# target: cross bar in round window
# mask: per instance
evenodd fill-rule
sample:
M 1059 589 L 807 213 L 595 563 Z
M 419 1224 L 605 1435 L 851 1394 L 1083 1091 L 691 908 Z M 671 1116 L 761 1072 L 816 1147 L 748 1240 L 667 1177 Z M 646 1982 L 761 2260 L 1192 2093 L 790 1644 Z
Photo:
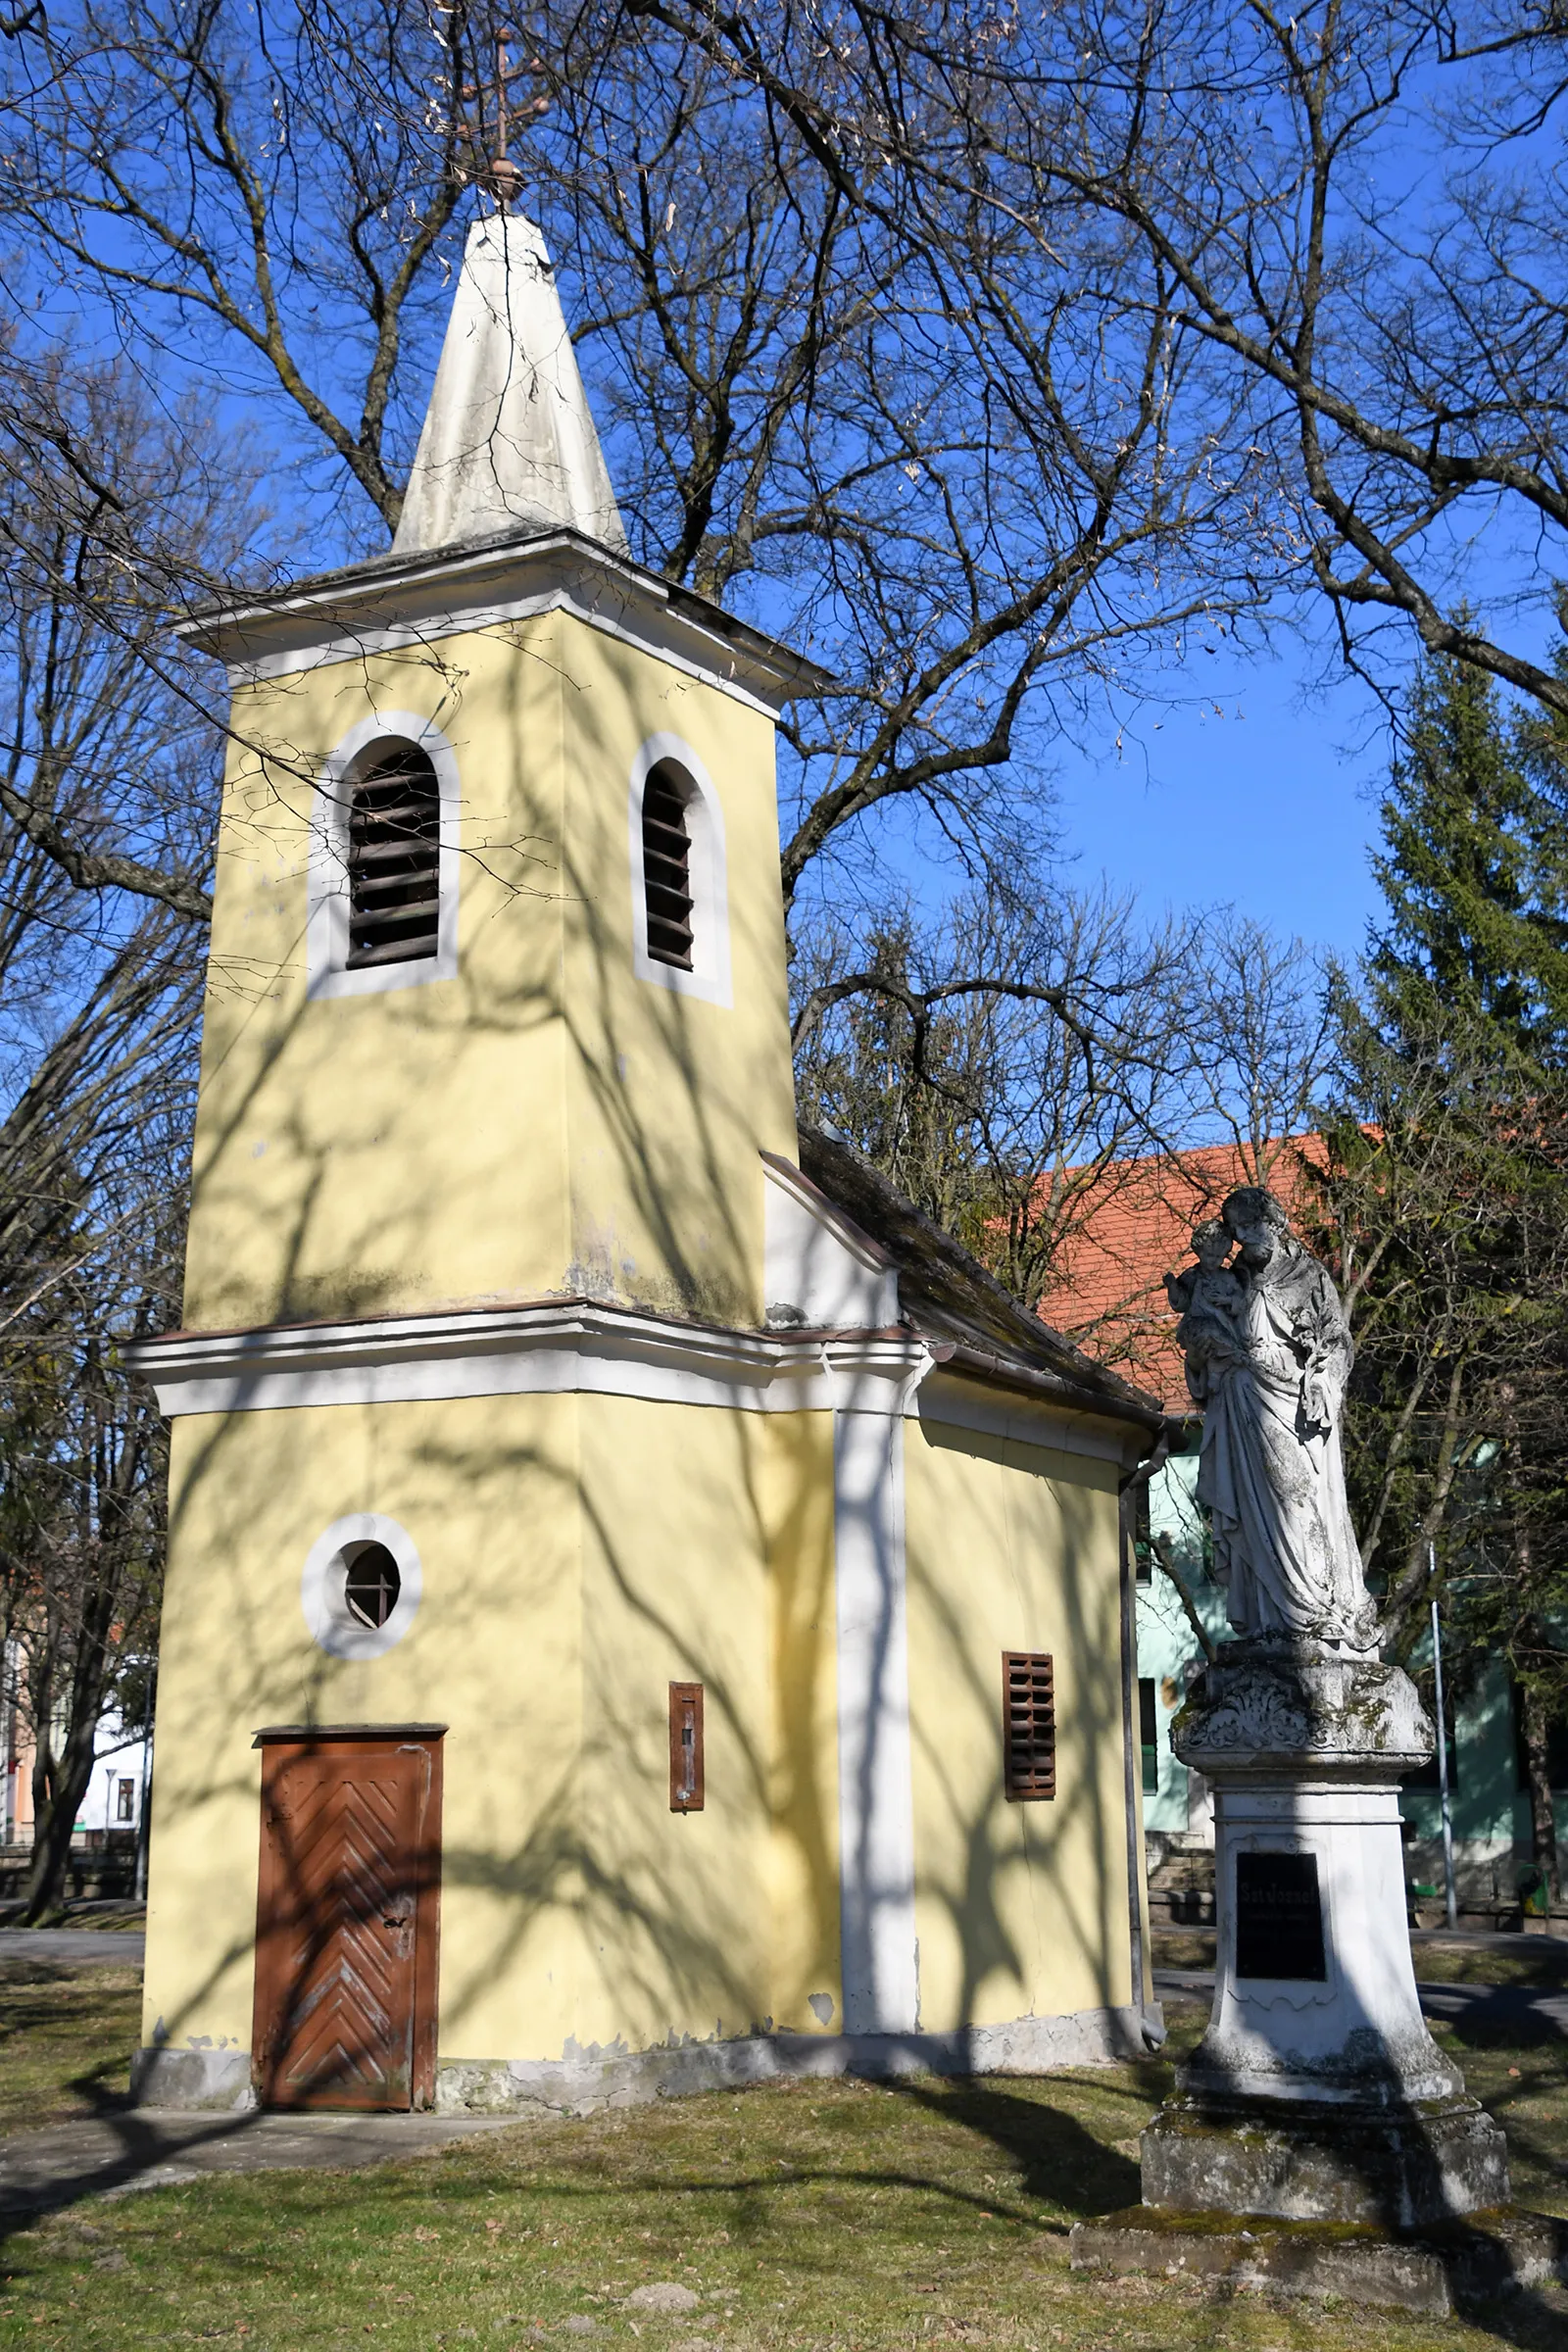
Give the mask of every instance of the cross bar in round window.
M 399 1598 L 402 1581 L 397 1562 L 386 1545 L 376 1541 L 344 1547 L 345 1570 L 344 1600 L 351 1613 L 368 1628 L 379 1629 L 387 1623 Z

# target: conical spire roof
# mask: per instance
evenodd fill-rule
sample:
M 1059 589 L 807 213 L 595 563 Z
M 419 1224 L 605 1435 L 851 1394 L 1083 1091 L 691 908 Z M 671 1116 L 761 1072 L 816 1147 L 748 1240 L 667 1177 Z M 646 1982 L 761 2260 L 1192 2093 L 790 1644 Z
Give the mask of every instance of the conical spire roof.
M 626 537 L 564 318 L 547 250 L 538 227 L 524 218 L 497 213 L 470 227 L 454 304 L 394 545 L 398 555 L 427 551 L 527 525 L 543 531 L 566 525 L 624 555 Z

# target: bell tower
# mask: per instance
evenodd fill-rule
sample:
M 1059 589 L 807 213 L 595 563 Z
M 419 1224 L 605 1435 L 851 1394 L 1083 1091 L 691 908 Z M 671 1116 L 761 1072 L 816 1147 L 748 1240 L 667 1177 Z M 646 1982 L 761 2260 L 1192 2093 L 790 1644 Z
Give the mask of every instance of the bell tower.
M 390 554 L 263 600 L 201 614 L 186 633 L 227 662 L 233 695 L 204 1038 L 184 1321 L 191 1332 L 424 1314 L 570 1296 L 702 1321 L 757 1326 L 762 1314 L 762 1152 L 796 1156 L 774 782 L 774 721 L 782 700 L 816 674 L 781 646 L 633 562 L 538 229 L 501 214 L 472 227 L 401 522 Z

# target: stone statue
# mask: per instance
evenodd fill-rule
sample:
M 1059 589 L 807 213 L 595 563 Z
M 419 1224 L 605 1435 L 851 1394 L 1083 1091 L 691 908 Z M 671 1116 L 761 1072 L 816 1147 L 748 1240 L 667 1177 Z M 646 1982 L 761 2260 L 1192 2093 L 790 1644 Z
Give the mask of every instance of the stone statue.
M 1198 1265 L 1166 1280 L 1192 1395 L 1205 1413 L 1197 1494 L 1210 1514 L 1216 1573 L 1226 1589 L 1230 1623 L 1243 1637 L 1306 1640 L 1364 1654 L 1376 1647 L 1376 1608 L 1367 1592 L 1346 1494 L 1340 1432 L 1341 1407 L 1354 1350 L 1341 1301 L 1328 1274 L 1296 1238 L 1278 1199 L 1262 1188 L 1243 1187 L 1228 1195 L 1220 1218 L 1199 1226 L 1192 1239 Z
M 1509 2193 L 1506 2142 L 1425 2026 L 1409 1949 L 1398 1782 L 1432 1754 L 1433 1735 L 1409 1677 L 1376 1653 L 1377 1625 L 1347 1506 L 1339 1420 L 1353 1350 L 1342 1304 L 1327 1273 L 1293 1235 L 1281 1203 L 1264 1189 L 1246 1187 L 1193 1236 L 1197 1263 L 1168 1281 L 1191 1391 L 1205 1414 L 1198 1493 L 1208 1508 L 1235 1639 L 1217 1645 L 1170 1727 L 1173 1752 L 1212 1789 L 1215 1825 L 1216 1985 L 1208 2028 L 1142 2139 L 1144 2213 L 1079 2228 L 1101 2231 L 1120 2268 L 1211 2263 L 1216 2231 L 1226 2215 L 1359 2225 L 1369 2232 L 1413 2231 L 1503 2205 Z M 1288 2276 L 1299 2284 L 1318 2257 L 1293 2242 Z M 1237 2237 L 1247 2263 L 1260 2240 L 1255 2227 Z

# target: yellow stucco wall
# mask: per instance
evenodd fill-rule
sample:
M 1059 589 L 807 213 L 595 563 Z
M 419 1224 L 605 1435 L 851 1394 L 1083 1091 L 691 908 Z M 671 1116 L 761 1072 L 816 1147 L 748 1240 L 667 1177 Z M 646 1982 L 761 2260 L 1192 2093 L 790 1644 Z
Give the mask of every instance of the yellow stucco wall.
M 906 1423 L 907 1603 L 921 2025 L 931 2031 L 1124 2004 L 1131 1998 L 1119 1628 L 1117 1472 L 1113 1465 L 927 1421 Z M 1058 1792 L 1054 1800 L 1009 1804 L 1003 1793 L 1001 1724 L 1003 1650 L 1045 1650 L 1054 1657 Z
M 186 1326 L 214 1329 L 307 1316 L 400 1310 L 578 1291 L 730 1320 L 760 1319 L 761 1183 L 758 1150 L 795 1151 L 771 725 L 763 714 L 570 616 L 558 612 L 425 647 L 357 659 L 239 690 L 220 829 L 186 1286 Z M 454 747 L 463 788 L 458 977 L 368 996 L 306 1001 L 307 825 L 320 764 L 354 725 L 393 710 L 436 723 Z M 632 974 L 628 781 L 637 749 L 653 732 L 678 733 L 704 761 L 724 808 L 734 1002 L 729 1009 L 656 988 Z
M 300 1722 L 446 1722 L 439 2043 L 441 2059 L 559 2058 L 570 2047 L 737 2034 L 767 2019 L 817 2031 L 807 1995 L 823 1991 L 839 2006 L 829 1422 L 825 1414 L 781 1418 L 591 1396 L 533 1396 L 192 1417 L 176 1422 L 149 1915 L 144 2039 L 250 2046 L 262 1725 Z M 379 1660 L 339 1662 L 314 1646 L 299 1604 L 300 1568 L 322 1527 L 356 1509 L 385 1512 L 406 1527 L 421 1556 L 424 1595 L 409 1635 Z M 708 1806 L 688 1819 L 668 1812 L 667 1682 L 707 1685 Z M 783 1651 L 793 1731 L 780 1742 L 774 1660 Z
M 806 1996 L 820 1989 L 839 2003 L 832 1600 L 831 1429 L 828 1416 L 774 1417 L 608 1397 L 585 1401 L 582 1420 L 584 1735 L 582 1819 L 606 1890 L 593 1920 L 587 1961 L 596 2039 L 617 2033 L 645 2047 L 675 2032 L 726 2037 L 782 2023 L 816 2030 Z M 672 1814 L 668 1800 L 667 1684 L 700 1681 L 705 1692 L 706 1802 L 701 1813 Z M 774 1682 L 778 1626 L 787 1618 L 794 1641 L 787 1718 L 807 1735 L 779 1752 Z
M 558 2060 L 571 2049 L 739 2034 L 758 2025 L 813 2033 L 841 2024 L 831 1416 L 768 1415 L 613 1397 L 561 1396 L 194 1416 L 176 1422 L 149 1920 L 145 2038 L 249 2047 L 259 1817 L 258 1727 L 295 1722 L 445 1722 L 440 2058 Z M 908 1633 L 922 2026 L 931 2031 L 1123 2004 L 1129 1972 L 1114 1469 L 1080 1457 L 911 1421 L 906 1435 Z M 356 1509 L 385 1512 L 407 1528 L 422 1558 L 424 1597 L 409 1635 L 380 1660 L 339 1662 L 314 1646 L 299 1604 L 300 1568 L 323 1526 Z M 1004 1648 L 1050 1649 L 1057 1674 L 1058 1793 L 1054 1802 L 1009 1806 L 1002 1795 L 1000 1661 Z M 699 1680 L 707 1691 L 707 1806 L 684 1818 L 667 1809 L 667 1682 Z

